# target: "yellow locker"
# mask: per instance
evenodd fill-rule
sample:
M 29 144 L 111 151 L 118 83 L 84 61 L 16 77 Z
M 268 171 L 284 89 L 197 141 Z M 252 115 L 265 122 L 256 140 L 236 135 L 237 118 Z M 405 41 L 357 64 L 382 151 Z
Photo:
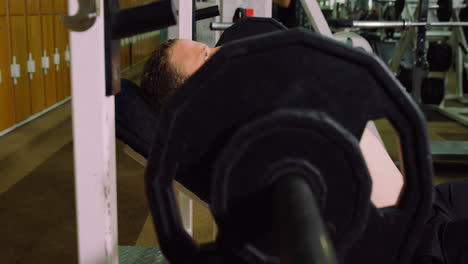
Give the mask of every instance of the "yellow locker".
M 13 88 L 11 79 L 10 70 L 10 62 L 11 58 L 10 49 L 9 35 L 8 28 L 8 23 L 6 17 L 0 17 L 0 39 L 4 41 L 0 41 L 0 50 L 1 54 L 0 59 L 0 131 L 12 126 L 15 122 L 15 100 Z
M 134 36 L 132 41 L 131 48 L 131 59 L 132 65 L 136 63 L 138 60 L 138 46 L 137 36 Z
M 24 15 L 25 13 L 25 0 L 9 0 L 9 15 Z
M 145 57 L 146 57 L 150 56 L 152 52 L 156 49 L 157 45 L 158 42 L 159 44 L 159 35 L 157 35 L 149 38 L 147 44 L 145 53 Z
M 148 41 L 149 39 L 144 37 L 141 41 L 141 56 L 140 60 L 146 57 L 147 53 L 148 45 Z
M 6 13 L 7 7 L 7 0 L 0 0 L 0 16 L 2 15 L 6 15 L 7 11 Z
M 154 37 L 149 37 L 145 39 L 144 48 L 143 57 L 145 58 L 150 55 L 151 50 L 151 46 L 153 45 L 151 45 L 154 40 Z
M 61 27 L 63 31 L 64 43 L 65 50 L 62 53 L 64 63 L 65 77 L 66 82 L 65 89 L 65 96 L 67 97 L 71 96 L 71 67 L 70 69 L 71 64 L 71 60 L 70 41 L 69 36 L 70 32 L 68 28 L 67 28 L 62 24 L 61 23 Z
M 41 16 L 42 28 L 43 48 L 41 60 L 45 60 L 46 69 L 43 69 L 44 73 L 44 79 L 45 95 L 46 107 L 53 105 L 57 102 L 57 92 L 56 75 L 57 75 L 54 64 L 54 53 L 55 49 L 54 32 L 54 15 L 45 15 Z
M 141 41 L 139 36 L 135 36 L 135 40 L 133 44 L 132 45 L 132 64 L 138 63 L 140 60 L 142 56 L 141 53 Z
M 10 16 L 11 35 L 12 65 L 19 66 L 17 73 L 18 73 L 17 78 L 14 78 L 13 84 L 15 96 L 15 111 L 16 113 L 15 118 L 17 123 L 27 118 L 31 115 L 31 100 L 27 70 L 27 54 L 28 49 L 27 45 L 26 20 L 25 16 Z
M 68 11 L 68 0 L 54 0 L 57 2 L 54 5 L 54 10 L 56 14 L 65 13 L 69 12 Z
M 120 49 L 121 69 L 123 69 L 127 68 L 130 64 L 130 57 L 129 59 L 130 54 L 130 50 L 129 45 L 124 45 L 126 46 L 121 46 Z
M 40 8 L 41 0 L 26 0 L 26 10 L 27 14 L 32 15 L 36 15 L 40 14 Z
M 65 60 L 65 53 L 67 49 L 67 39 L 68 33 L 66 27 L 62 24 L 58 15 L 54 15 L 55 29 L 55 38 L 54 61 L 54 69 L 57 73 L 56 77 L 57 89 L 57 100 L 60 101 L 66 98 L 69 94 L 70 87 L 69 80 L 69 67 Z
M 119 0 L 119 6 L 122 10 L 124 8 L 128 8 L 129 6 L 129 0 Z
M 48 15 L 53 14 L 55 10 L 54 5 L 54 1 L 57 1 L 55 0 L 41 0 L 41 13 L 44 14 Z
M 43 72 L 41 67 L 42 47 L 42 34 L 41 21 L 40 16 L 27 16 L 28 36 L 29 49 L 28 58 L 28 65 L 30 73 L 28 73 L 30 92 L 31 90 L 31 109 L 33 114 L 39 112 L 45 108 L 45 100 L 44 79 Z

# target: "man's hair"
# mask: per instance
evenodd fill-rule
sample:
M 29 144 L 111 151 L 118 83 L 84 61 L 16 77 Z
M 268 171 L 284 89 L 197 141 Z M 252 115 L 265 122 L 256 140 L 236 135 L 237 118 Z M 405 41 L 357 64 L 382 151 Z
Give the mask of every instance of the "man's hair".
M 186 78 L 170 63 L 170 51 L 177 40 L 172 39 L 164 42 L 151 54 L 144 67 L 141 79 L 142 96 L 155 110 L 159 110 L 170 98 L 178 87 L 182 85 Z

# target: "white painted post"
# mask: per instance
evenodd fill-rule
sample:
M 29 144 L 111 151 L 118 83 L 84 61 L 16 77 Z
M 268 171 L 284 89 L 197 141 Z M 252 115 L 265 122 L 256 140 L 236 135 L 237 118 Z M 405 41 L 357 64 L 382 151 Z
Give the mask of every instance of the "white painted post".
M 175 0 L 174 3 L 177 10 L 178 17 L 178 21 L 177 25 L 169 27 L 168 31 L 168 35 L 170 39 L 192 39 L 192 14 L 193 8 L 191 0 Z
M 317 1 L 315 0 L 301 0 L 302 5 L 315 31 L 325 36 L 333 38 L 332 32 L 331 31 L 326 20 L 320 7 Z
M 103 1 L 95 1 L 101 5 L 97 8 L 102 11 L 97 15 L 95 24 L 85 32 L 71 32 L 70 36 L 71 44 L 71 58 L 73 136 L 74 148 L 76 207 L 78 239 L 78 256 L 80 264 L 118 263 L 118 242 L 116 184 L 115 146 L 114 96 L 105 97 L 105 66 Z M 69 0 L 70 13 L 75 14 L 78 6 L 78 0 Z
M 192 39 L 192 22 L 193 24 L 192 16 L 193 8 L 192 0 L 178 0 L 174 1 L 178 16 L 178 22 L 176 26 L 169 27 L 168 31 L 168 35 L 169 39 Z M 179 198 L 178 201 L 184 227 L 191 236 L 193 233 L 193 201 L 186 195 L 178 190 L 178 194 Z
M 232 22 L 232 20 L 234 13 L 237 8 L 245 8 L 254 9 L 254 17 L 272 17 L 272 0 L 222 0 L 221 5 L 222 10 L 221 11 L 222 22 Z

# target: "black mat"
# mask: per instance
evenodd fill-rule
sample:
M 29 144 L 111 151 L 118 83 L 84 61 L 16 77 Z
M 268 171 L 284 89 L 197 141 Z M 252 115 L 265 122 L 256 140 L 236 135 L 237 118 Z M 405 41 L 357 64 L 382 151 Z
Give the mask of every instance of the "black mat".
M 421 108 L 428 122 L 435 121 L 454 121 L 454 120 L 449 118 L 441 113 L 433 109 L 432 109 L 422 106 Z

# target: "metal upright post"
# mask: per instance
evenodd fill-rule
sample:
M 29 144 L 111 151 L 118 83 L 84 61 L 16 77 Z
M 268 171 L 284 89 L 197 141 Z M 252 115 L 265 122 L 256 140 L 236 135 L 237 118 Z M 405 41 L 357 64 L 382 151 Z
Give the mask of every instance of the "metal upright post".
M 421 97 L 422 81 L 426 76 L 429 67 L 427 59 L 426 40 L 426 26 L 421 26 L 417 28 L 416 39 L 415 62 L 413 71 L 412 86 L 412 97 L 417 103 L 421 103 Z M 417 22 L 427 22 L 429 0 L 420 0 L 419 3 L 417 15 Z
M 184 0 L 176 0 L 174 2 L 177 9 L 178 19 L 178 25 L 169 27 L 168 31 L 168 35 L 169 39 L 192 39 L 193 9 L 192 1 Z M 186 195 L 180 191 L 178 191 L 178 195 L 179 199 L 178 201 L 179 205 L 184 226 L 187 232 L 192 236 L 193 230 L 192 225 L 193 219 L 193 201 Z
M 114 264 L 118 263 L 118 256 L 117 247 L 118 243 L 116 184 L 114 97 L 105 95 L 106 82 L 105 77 L 105 61 L 104 6 L 104 1 L 81 0 L 79 11 L 75 17 L 68 17 L 67 25 L 73 29 L 82 32 L 71 32 L 70 36 L 71 46 L 71 65 L 73 128 L 75 185 L 78 245 L 78 256 L 80 264 L 110 263 Z M 78 0 L 68 0 L 70 11 L 78 10 Z M 94 6 L 97 2 L 100 6 Z
M 321 34 L 325 36 L 333 38 L 333 35 L 320 7 L 317 1 L 315 0 L 301 0 L 301 2 L 308 17 L 311 24 L 316 32 Z

